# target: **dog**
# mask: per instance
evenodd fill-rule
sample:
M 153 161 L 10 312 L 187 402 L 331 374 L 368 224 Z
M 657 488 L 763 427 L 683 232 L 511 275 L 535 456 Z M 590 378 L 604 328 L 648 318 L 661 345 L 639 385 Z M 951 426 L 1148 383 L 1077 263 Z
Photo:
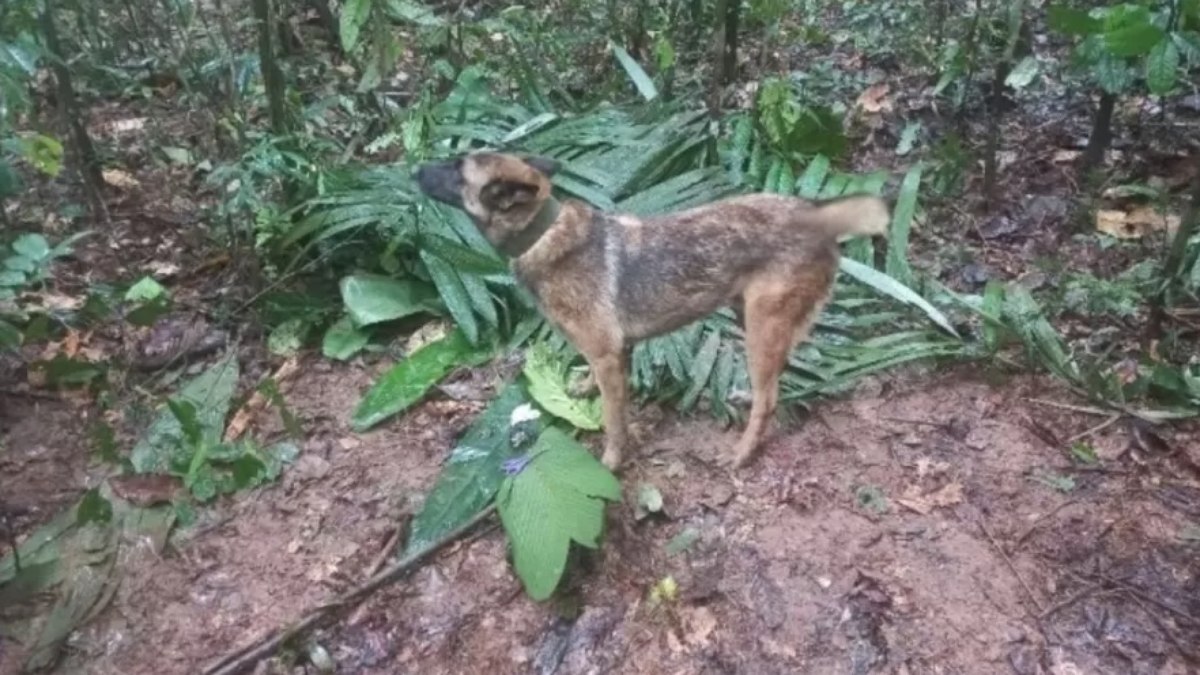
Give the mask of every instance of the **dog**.
M 509 260 L 516 279 L 531 292 L 540 310 L 585 357 L 602 399 L 605 440 L 602 462 L 613 471 L 621 465 L 628 442 L 628 371 L 632 347 L 640 341 L 679 329 L 721 308 L 732 305 L 743 322 L 753 402 L 746 428 L 726 462 L 742 468 L 752 460 L 776 407 L 780 377 L 792 348 L 804 339 L 829 298 L 838 272 L 841 236 L 885 236 L 891 213 L 885 200 L 862 194 L 817 203 L 775 194 L 752 194 L 733 197 L 667 215 L 648 217 L 605 213 L 578 200 L 557 200 L 552 194 L 552 179 L 559 165 L 552 159 L 480 151 L 447 161 L 423 164 L 415 173 L 419 188 L 431 198 L 465 211 L 488 241 Z

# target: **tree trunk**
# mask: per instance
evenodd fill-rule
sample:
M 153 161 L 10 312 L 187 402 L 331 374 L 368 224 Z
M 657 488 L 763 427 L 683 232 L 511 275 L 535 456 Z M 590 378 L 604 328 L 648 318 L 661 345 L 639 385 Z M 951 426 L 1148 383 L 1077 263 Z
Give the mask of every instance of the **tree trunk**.
M 733 82 L 737 76 L 737 61 L 739 24 L 741 5 L 741 0 L 725 0 L 725 9 L 723 21 L 724 29 L 724 53 L 722 65 L 723 69 L 723 79 L 725 83 Z
M 60 113 L 70 132 L 75 165 L 96 218 L 107 223 L 108 215 L 101 193 L 102 178 L 96 152 L 86 128 L 73 85 L 71 73 L 64 56 L 54 16 L 54 5 L 52 0 L 45 0 L 38 18 L 49 55 L 56 86 L 56 92 Z
M 252 0 L 252 7 L 256 18 L 260 61 L 268 102 L 269 117 L 272 131 L 277 135 L 286 134 L 289 128 L 285 106 L 285 86 L 273 44 L 273 30 L 275 26 L 271 14 L 270 0 Z
M 1094 118 L 1092 130 L 1081 163 L 1081 171 L 1084 175 L 1101 165 L 1105 153 L 1112 142 L 1112 118 L 1116 99 L 1116 95 L 1106 92 L 1102 92 L 1098 108 Z

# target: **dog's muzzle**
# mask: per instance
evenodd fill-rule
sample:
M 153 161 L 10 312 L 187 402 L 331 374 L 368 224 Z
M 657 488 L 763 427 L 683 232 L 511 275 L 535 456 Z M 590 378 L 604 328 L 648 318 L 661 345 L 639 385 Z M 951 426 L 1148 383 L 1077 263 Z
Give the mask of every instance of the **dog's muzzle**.
M 416 182 L 423 193 L 436 200 L 460 208 L 462 203 L 461 191 L 463 184 L 461 169 L 461 161 L 447 161 L 445 162 L 428 163 L 421 166 L 416 173 Z

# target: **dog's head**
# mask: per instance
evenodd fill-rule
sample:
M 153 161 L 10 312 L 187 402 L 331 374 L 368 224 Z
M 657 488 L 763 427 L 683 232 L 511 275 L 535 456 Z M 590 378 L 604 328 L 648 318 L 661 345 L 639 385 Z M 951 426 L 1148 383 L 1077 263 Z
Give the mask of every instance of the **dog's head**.
M 418 169 L 416 177 L 420 189 L 431 198 L 461 209 L 471 216 L 486 238 L 495 246 L 499 247 L 523 231 L 536 217 L 551 194 L 551 177 L 557 169 L 557 163 L 549 159 L 537 157 L 526 158 L 500 153 L 474 153 L 449 161 L 425 164 Z

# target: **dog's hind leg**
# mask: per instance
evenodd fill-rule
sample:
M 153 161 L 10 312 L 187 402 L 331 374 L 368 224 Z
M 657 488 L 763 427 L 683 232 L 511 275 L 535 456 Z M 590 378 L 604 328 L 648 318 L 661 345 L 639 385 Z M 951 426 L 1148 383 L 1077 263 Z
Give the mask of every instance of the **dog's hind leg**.
M 746 343 L 753 396 L 753 402 L 747 426 L 734 451 L 732 459 L 734 466 L 743 467 L 752 460 L 776 409 L 778 398 L 779 380 L 793 346 L 805 338 L 827 299 L 833 272 L 815 264 L 797 275 L 772 274 L 758 279 L 748 285 L 744 293 L 745 305 Z

